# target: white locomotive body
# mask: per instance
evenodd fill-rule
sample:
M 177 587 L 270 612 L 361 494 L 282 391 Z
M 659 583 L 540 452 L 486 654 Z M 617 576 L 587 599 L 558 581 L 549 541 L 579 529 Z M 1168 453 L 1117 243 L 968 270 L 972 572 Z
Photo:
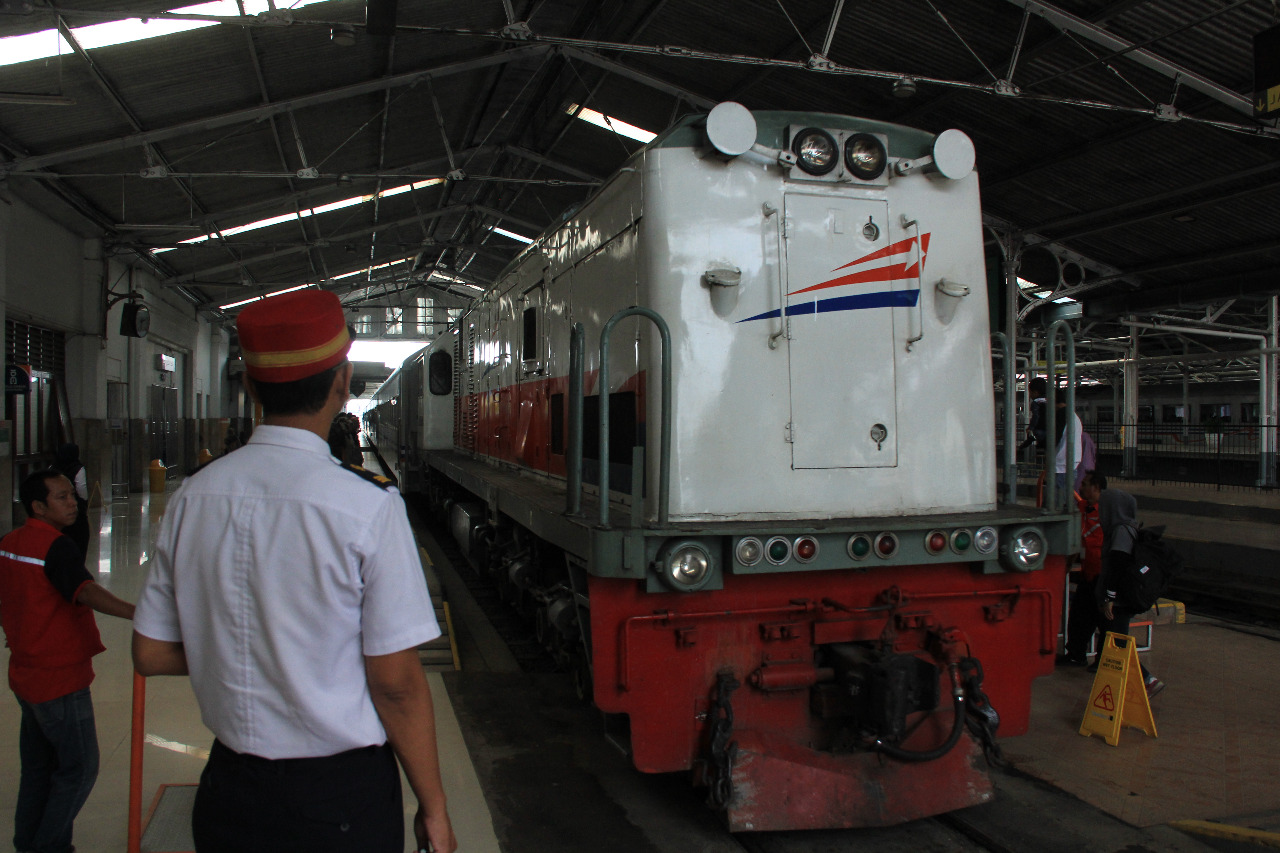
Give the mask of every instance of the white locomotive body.
M 410 491 L 424 491 L 446 512 L 463 553 L 537 620 L 541 635 L 603 712 L 628 720 L 633 761 L 646 772 L 694 769 L 733 830 L 875 825 L 906 820 L 986 800 L 990 792 L 977 741 L 964 731 L 965 707 L 998 707 L 1003 732 L 1026 730 L 1032 678 L 1052 669 L 1067 554 L 1079 530 L 1071 516 L 997 505 L 992 373 L 978 185 L 971 142 L 956 130 L 938 135 L 842 115 L 747 111 L 728 103 L 669 130 L 637 154 L 577 211 L 533 242 L 452 329 L 412 359 L 378 392 L 369 427 Z M 992 734 L 994 713 L 975 727 Z

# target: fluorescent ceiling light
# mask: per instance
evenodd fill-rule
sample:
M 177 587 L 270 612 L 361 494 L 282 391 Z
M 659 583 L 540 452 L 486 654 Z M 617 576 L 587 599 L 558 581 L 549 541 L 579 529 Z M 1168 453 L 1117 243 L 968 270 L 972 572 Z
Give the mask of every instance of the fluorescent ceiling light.
M 576 104 L 571 104 L 565 112 L 589 123 L 635 140 L 645 143 L 652 141 L 657 134 L 635 126 L 588 108 L 581 108 Z
M 497 227 L 495 227 L 491 230 L 496 234 L 527 244 L 531 244 L 534 239 Z
M 144 23 L 139 17 L 74 28 L 72 32 L 79 44 L 86 50 L 134 42 L 216 25 L 217 21 L 186 20 L 162 18 L 151 18 Z M 0 39 L 0 65 L 7 65 L 52 57 L 73 51 L 55 28 L 43 31 Z M 179 14 L 206 15 L 224 17 L 240 17 L 241 13 L 234 0 L 218 0 L 211 2 L 167 10 Z M 268 11 L 268 0 L 245 0 L 246 15 L 253 15 Z M 324 0 L 296 0 L 288 9 L 296 9 Z

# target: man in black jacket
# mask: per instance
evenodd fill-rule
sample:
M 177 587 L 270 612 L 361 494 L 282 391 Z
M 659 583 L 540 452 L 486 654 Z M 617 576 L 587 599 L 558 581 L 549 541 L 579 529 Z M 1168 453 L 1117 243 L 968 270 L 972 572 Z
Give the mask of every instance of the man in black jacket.
M 1121 635 L 1129 634 L 1130 620 L 1138 613 L 1127 603 L 1125 593 L 1134 585 L 1131 576 L 1135 569 L 1133 554 L 1138 528 L 1136 500 L 1132 495 L 1121 490 L 1105 488 L 1105 478 L 1100 484 L 1103 488 L 1098 500 L 1099 518 L 1103 531 L 1102 572 L 1097 585 L 1098 604 L 1101 612 L 1100 627 L 1101 637 L 1105 638 L 1106 631 Z M 1148 697 L 1153 697 L 1164 689 L 1165 684 L 1140 663 Z M 1096 661 L 1090 669 L 1096 669 Z

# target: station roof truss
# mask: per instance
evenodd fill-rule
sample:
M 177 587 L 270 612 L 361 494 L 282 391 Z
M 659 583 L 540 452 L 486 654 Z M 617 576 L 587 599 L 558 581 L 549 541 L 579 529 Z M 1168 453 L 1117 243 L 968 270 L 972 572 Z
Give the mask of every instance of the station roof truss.
M 643 143 L 578 119 L 588 109 L 653 133 L 726 99 L 757 109 L 797 109 L 851 114 L 939 131 L 956 126 L 975 140 L 990 249 L 1045 249 L 1074 273 L 1023 290 L 1020 314 L 1030 330 L 1058 299 L 1080 300 L 1078 360 L 1104 363 L 1139 336 L 1146 376 L 1233 376 L 1247 367 L 1268 317 L 1268 299 L 1280 291 L 1280 132 L 1274 119 L 1255 117 L 1253 38 L 1280 24 L 1273 0 L 751 0 L 730 4 L 698 0 L 472 0 L 327 0 L 294 6 L 247 0 L 214 11 L 153 0 L 0 0 L 0 38 L 25 35 L 57 45 L 54 55 L 5 64 L 0 41 L 0 193 L 14 193 L 81 235 L 102 237 L 111 252 L 146 267 L 204 314 L 229 319 L 235 303 L 290 287 L 314 285 L 334 290 L 354 312 L 410 305 L 425 295 L 441 306 L 460 307 L 482 292 L 530 239 L 580 202 Z M 129 20 L 204 26 L 140 41 L 93 47 L 97 23 Z

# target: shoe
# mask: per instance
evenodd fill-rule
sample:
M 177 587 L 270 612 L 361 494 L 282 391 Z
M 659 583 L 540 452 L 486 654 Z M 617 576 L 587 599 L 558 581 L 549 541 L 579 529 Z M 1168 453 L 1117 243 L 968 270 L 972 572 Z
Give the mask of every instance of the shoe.
M 1056 655 L 1055 662 L 1056 666 L 1071 667 L 1082 667 L 1086 665 L 1087 661 L 1083 659 L 1071 657 L 1067 655 Z
M 1150 676 L 1145 683 L 1148 699 L 1153 698 L 1165 689 L 1165 683 L 1154 676 Z

